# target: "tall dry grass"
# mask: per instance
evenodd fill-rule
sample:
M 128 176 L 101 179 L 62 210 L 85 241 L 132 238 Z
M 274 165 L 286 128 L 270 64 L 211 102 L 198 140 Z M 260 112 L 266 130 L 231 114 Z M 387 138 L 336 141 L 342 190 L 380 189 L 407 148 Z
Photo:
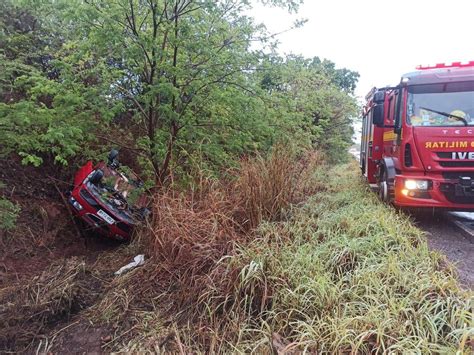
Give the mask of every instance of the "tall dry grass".
M 313 152 L 298 156 L 293 150 L 283 146 L 277 146 L 267 157 L 260 156 L 242 161 L 241 168 L 230 173 L 231 179 L 224 180 L 201 179 L 197 187 L 187 192 L 165 191 L 155 196 L 153 212 L 154 218 L 147 231 L 145 241 L 147 250 L 154 259 L 155 279 L 169 294 L 170 309 L 189 309 L 191 314 L 182 313 L 188 319 L 200 304 L 200 296 L 210 289 L 215 289 L 215 283 L 227 284 L 227 280 L 219 280 L 223 273 L 216 265 L 224 257 L 232 254 L 237 243 L 241 244 L 251 237 L 253 231 L 263 220 L 274 221 L 281 219 L 285 210 L 292 204 L 300 201 L 308 192 L 308 176 L 321 161 L 317 153 Z
M 67 261 L 55 263 L 41 274 L 26 283 L 22 282 L 0 289 L 0 352 L 12 352 L 23 351 L 27 348 L 52 325 L 78 311 L 88 303 L 93 291 L 87 286 L 90 282 L 84 261 L 77 258 L 72 258 Z
M 317 151 L 298 154 L 288 147 L 278 146 L 267 156 L 260 156 L 242 160 L 240 169 L 228 172 L 226 179 L 216 180 L 201 178 L 195 187 L 185 192 L 172 190 L 162 191 L 154 197 L 153 219 L 141 234 L 141 239 L 147 254 L 151 259 L 144 268 L 122 278 L 121 284 L 115 283 L 110 292 L 96 309 L 97 314 L 102 313 L 102 319 L 116 323 L 131 316 L 132 303 L 148 303 L 157 306 L 162 317 L 171 317 L 174 323 L 190 322 L 193 326 L 195 336 L 205 343 L 209 341 L 209 329 L 219 327 L 220 318 L 225 319 L 225 313 L 231 311 L 234 306 L 234 297 L 235 285 L 240 283 L 241 271 L 239 266 L 230 269 L 221 261 L 236 254 L 236 248 L 251 241 L 254 235 L 254 229 L 263 221 L 277 221 L 282 219 L 291 205 L 300 202 L 313 191 L 321 189 L 322 185 L 308 183 L 310 175 L 315 172 L 317 166 L 324 163 Z M 250 286 L 241 290 L 242 296 L 248 291 L 250 299 L 260 299 L 250 295 L 256 292 L 266 293 L 264 289 L 256 289 Z M 257 311 L 267 306 L 265 302 L 256 304 L 250 303 L 244 307 Z M 124 292 L 116 292 L 121 286 Z M 211 300 L 212 305 L 204 300 Z
M 452 268 L 442 256 L 429 250 L 422 232 L 414 226 L 407 217 L 381 204 L 357 177 L 354 164 L 325 170 L 320 168 L 305 185 L 319 191 L 301 206 L 294 208 L 276 202 L 282 196 L 290 196 L 295 202 L 304 187 L 293 187 L 283 194 L 274 189 L 275 201 L 265 196 L 274 182 L 257 180 L 261 177 L 268 179 L 270 167 L 281 166 L 268 159 L 264 167 L 258 165 L 248 168 L 232 183 L 209 185 L 198 193 L 183 195 L 169 195 L 157 209 L 156 221 L 149 229 L 148 244 L 154 258 L 145 268 L 125 277 L 129 289 L 113 290 L 113 295 L 128 294 L 115 314 L 120 316 L 125 308 L 132 311 L 128 297 L 145 288 L 148 293 L 140 300 L 154 306 L 127 314 L 127 319 L 134 318 L 137 332 L 126 331 L 129 337 L 117 341 L 115 350 L 128 351 L 156 350 L 177 352 L 244 353 L 362 353 L 471 353 L 474 339 L 473 294 L 460 288 Z M 254 185 L 267 188 L 239 189 L 243 181 L 256 181 Z M 251 218 L 274 220 L 261 222 L 257 229 L 252 229 Z M 293 159 L 293 177 L 303 175 Z M 109 297 L 109 305 L 119 303 L 115 297 Z M 298 181 L 279 177 L 275 182 Z M 280 210 L 271 208 L 277 205 L 282 206 Z M 280 213 L 287 208 L 291 213 Z
M 228 199 L 237 199 L 237 207 L 241 210 L 240 223 L 250 229 L 256 228 L 263 220 L 274 221 L 281 218 L 282 214 L 289 205 L 300 201 L 322 186 L 311 185 L 312 180 L 310 176 L 322 162 L 321 156 L 316 152 L 310 152 L 298 157 L 291 148 L 283 145 L 277 145 L 269 157 L 258 156 L 252 159 L 243 160 L 237 174 L 237 180 L 233 187 L 232 195 Z

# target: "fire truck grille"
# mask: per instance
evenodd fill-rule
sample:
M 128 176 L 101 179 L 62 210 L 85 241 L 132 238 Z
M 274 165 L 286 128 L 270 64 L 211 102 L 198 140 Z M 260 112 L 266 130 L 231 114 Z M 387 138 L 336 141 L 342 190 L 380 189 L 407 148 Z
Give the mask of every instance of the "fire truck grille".
M 404 156 L 405 162 L 405 166 L 407 167 L 411 167 L 413 164 L 412 159 L 411 146 L 408 142 L 405 146 Z
M 449 180 L 458 180 L 461 176 L 464 177 L 469 177 L 474 180 L 474 172 L 465 172 L 460 171 L 456 172 L 443 172 L 442 175 L 444 179 Z
M 443 191 L 444 195 L 445 195 L 446 199 L 452 203 L 461 204 L 474 204 L 474 196 L 456 196 L 454 192 L 455 191 Z
M 440 161 L 439 164 L 443 167 L 474 167 L 474 161 Z
M 451 152 L 436 152 L 436 153 L 439 158 L 450 159 L 452 158 L 452 156 Z

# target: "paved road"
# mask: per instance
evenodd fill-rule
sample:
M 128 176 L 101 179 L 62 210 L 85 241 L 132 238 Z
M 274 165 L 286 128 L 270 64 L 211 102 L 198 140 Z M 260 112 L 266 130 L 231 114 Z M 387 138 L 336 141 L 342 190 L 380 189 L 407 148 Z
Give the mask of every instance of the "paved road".
M 451 213 L 439 213 L 434 215 L 429 213 L 418 213 L 414 214 L 415 220 L 419 227 L 428 232 L 428 243 L 431 248 L 438 250 L 447 256 L 457 267 L 461 283 L 468 288 L 474 289 L 474 213 L 470 213 L 450 212 Z

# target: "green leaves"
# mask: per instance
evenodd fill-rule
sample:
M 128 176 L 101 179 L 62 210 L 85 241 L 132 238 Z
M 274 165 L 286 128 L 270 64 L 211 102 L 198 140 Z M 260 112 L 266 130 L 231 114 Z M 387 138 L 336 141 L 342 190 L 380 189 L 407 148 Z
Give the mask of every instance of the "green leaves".
M 18 205 L 14 204 L 8 200 L 0 197 L 0 230 L 8 231 L 14 229 L 15 225 L 20 209 Z
M 0 68 L 5 69 L 0 74 L 0 144 L 4 155 L 16 151 L 22 158 L 23 163 L 37 166 L 41 164 L 45 157 L 52 157 L 55 162 L 66 165 L 67 159 L 76 155 L 84 148 L 80 146 L 92 138 L 91 131 L 95 125 L 91 117 L 105 107 L 100 102 L 100 107 L 94 106 L 97 101 L 86 82 L 76 82 L 64 75 L 68 67 L 65 57 L 59 58 L 61 42 L 59 30 L 62 26 L 57 26 L 58 30 L 46 31 L 48 26 L 60 25 L 61 17 L 39 18 L 41 11 L 36 14 L 31 13 L 29 2 L 26 8 L 6 2 L 1 5 L 4 11 L 0 16 L 0 21 L 3 31 L 0 37 L 3 47 L 3 52 L 0 56 Z M 11 20 L 10 16 L 17 18 L 16 22 Z M 59 10 L 61 2 L 55 4 Z
M 241 156 L 267 150 L 277 141 L 291 140 L 305 146 L 312 145 L 332 152 L 345 150 L 351 137 L 350 118 L 356 105 L 350 96 L 359 74 L 346 69 L 336 69 L 335 63 L 317 58 L 307 59 L 296 56 L 286 58 L 264 54 L 262 50 L 253 50 L 251 44 L 258 39 L 268 48 L 272 48 L 272 40 L 261 25 L 255 24 L 243 11 L 251 6 L 249 1 L 150 0 L 72 1 L 61 0 L 37 3 L 30 0 L 21 0 L 14 5 L 9 2 L 3 3 L 0 62 L 0 141 L 5 153 L 16 151 L 22 155 L 24 163 L 37 165 L 46 160 L 65 165 L 73 156 L 90 154 L 94 142 L 100 139 L 102 144 L 118 142 L 139 153 L 138 159 L 147 173 L 163 184 L 172 173 L 188 174 L 197 163 L 211 171 L 217 171 L 234 164 Z M 263 4 L 297 10 L 300 0 L 269 0 Z M 12 16 L 19 19 L 17 23 L 10 20 Z
M 17 102 L 9 103 L 0 103 L 0 143 L 4 149 L 3 153 L 17 151 L 23 158 L 23 163 L 30 163 L 38 167 L 42 162 L 41 154 L 51 154 L 56 162 L 67 165 L 67 159 L 77 154 L 82 149 L 81 144 L 91 140 L 91 131 L 96 124 L 91 119 L 91 113 L 96 111 L 86 100 L 87 96 L 81 93 L 81 87 L 49 80 L 40 75 L 30 76 L 31 77 L 22 76 L 16 79 L 14 88 L 22 93 L 23 98 Z
M 334 63 L 325 60 L 321 62 L 319 58 L 305 59 L 299 56 L 290 56 L 284 59 L 277 57 L 268 57 L 262 65 L 262 70 L 260 76 L 260 86 L 267 94 L 272 102 L 273 115 L 281 117 L 285 127 L 289 130 L 288 136 L 298 137 L 296 141 L 307 144 L 311 144 L 321 150 L 326 151 L 329 158 L 336 161 L 345 158 L 347 150 L 351 142 L 352 133 L 352 117 L 356 115 L 357 106 L 353 97 L 349 95 L 351 85 L 355 85 L 358 74 L 344 69 L 335 69 Z M 339 81 L 339 72 L 351 73 L 353 80 L 343 85 Z
M 16 204 L 10 201 L 2 196 L 0 196 L 0 231 L 8 231 L 14 229 L 18 215 L 20 211 L 20 207 Z M 0 181 L 0 189 L 4 189 L 5 185 Z

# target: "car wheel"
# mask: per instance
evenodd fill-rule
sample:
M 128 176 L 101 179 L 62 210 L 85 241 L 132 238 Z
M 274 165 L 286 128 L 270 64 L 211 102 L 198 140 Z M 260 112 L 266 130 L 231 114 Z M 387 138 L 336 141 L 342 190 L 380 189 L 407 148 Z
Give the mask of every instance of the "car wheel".
M 96 184 L 100 182 L 102 179 L 104 175 L 104 173 L 101 169 L 97 169 L 91 176 L 89 179 L 89 182 L 93 183 L 91 184 Z

